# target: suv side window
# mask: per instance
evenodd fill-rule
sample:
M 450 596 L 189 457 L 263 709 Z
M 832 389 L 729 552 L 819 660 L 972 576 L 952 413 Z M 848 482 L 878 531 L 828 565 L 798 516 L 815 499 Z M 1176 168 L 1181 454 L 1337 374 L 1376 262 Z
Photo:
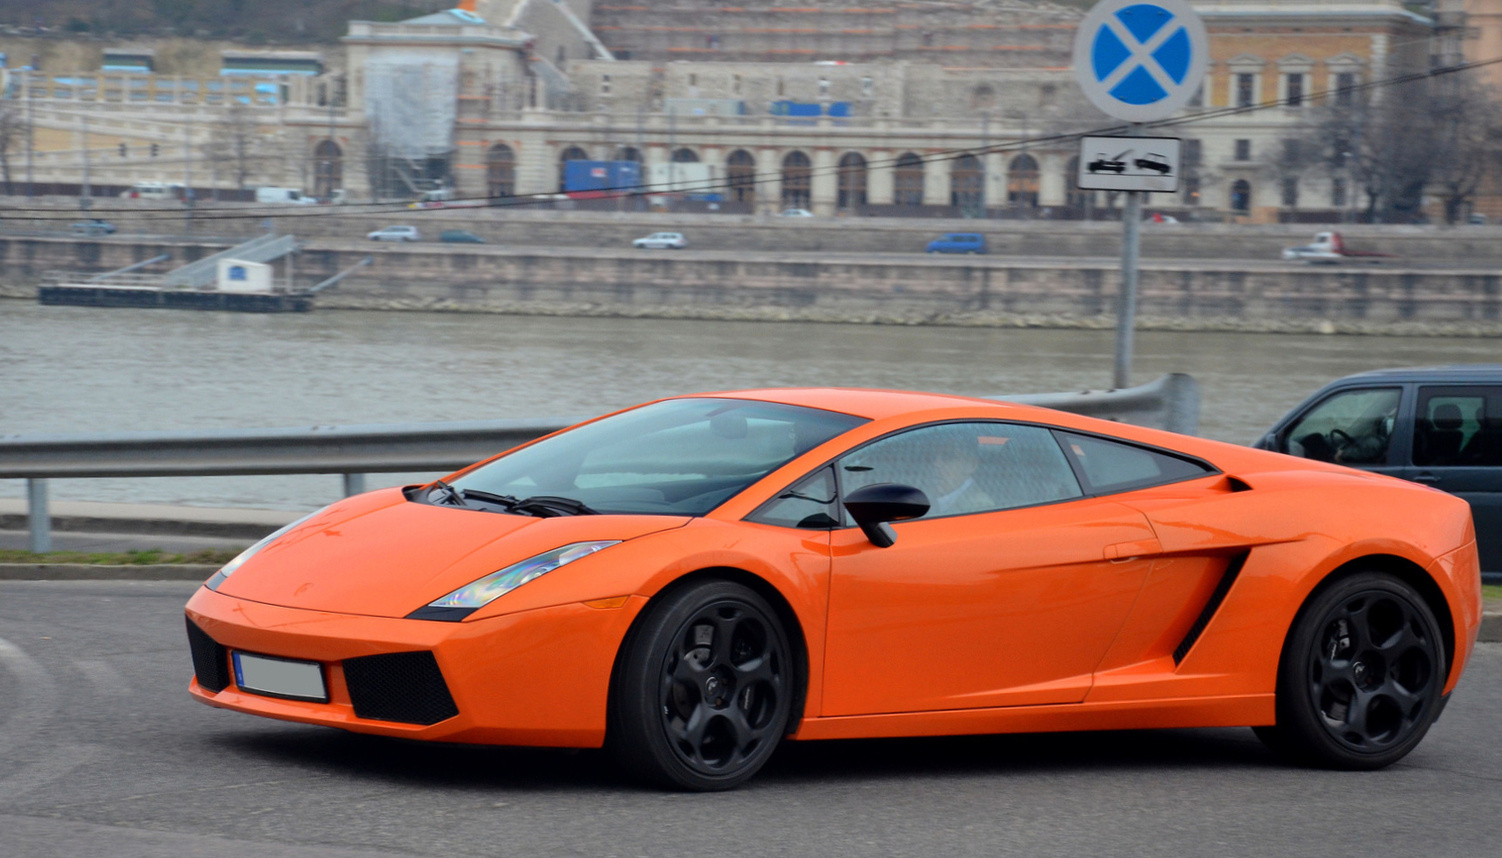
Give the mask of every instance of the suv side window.
M 1390 441 L 1401 397 L 1401 387 L 1384 387 L 1340 391 L 1321 401 L 1289 428 L 1281 441 L 1280 450 L 1289 454 L 1321 461 L 1348 464 L 1385 464 L 1388 460 Z
M 1502 466 L 1502 387 L 1427 387 L 1420 387 L 1414 425 L 1413 464 L 1422 467 L 1473 467 Z
M 1058 432 L 1065 446 L 1073 458 L 1092 494 L 1116 493 L 1197 478 L 1216 472 L 1202 463 L 1157 451 L 1095 437 L 1064 432 Z

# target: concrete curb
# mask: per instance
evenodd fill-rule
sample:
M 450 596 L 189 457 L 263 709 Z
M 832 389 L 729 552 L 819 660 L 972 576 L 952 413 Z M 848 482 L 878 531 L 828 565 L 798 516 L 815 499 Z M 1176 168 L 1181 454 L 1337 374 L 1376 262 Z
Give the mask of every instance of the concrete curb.
M 156 581 L 161 580 L 204 581 L 220 567 L 215 565 L 191 564 L 119 565 L 87 564 L 0 564 L 0 580 L 52 581 L 71 580 L 111 580 Z

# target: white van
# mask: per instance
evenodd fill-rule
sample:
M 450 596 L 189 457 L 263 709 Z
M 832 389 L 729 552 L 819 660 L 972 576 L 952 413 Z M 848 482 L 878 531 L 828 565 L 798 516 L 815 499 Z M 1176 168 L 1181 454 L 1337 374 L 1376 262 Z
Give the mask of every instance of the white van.
M 183 200 L 185 193 L 185 186 L 181 183 L 154 181 L 140 181 L 120 193 L 120 198 L 127 199 L 162 200 Z
M 263 203 L 305 205 L 316 204 L 318 200 L 305 194 L 298 189 L 275 187 L 261 187 L 256 189 L 256 203 Z

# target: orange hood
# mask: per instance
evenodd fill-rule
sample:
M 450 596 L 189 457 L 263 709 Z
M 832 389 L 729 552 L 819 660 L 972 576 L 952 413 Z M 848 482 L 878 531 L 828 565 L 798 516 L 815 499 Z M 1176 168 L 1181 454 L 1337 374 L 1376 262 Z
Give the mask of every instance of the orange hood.
M 238 598 L 291 608 L 380 617 L 401 617 L 491 572 L 563 545 L 590 540 L 624 540 L 681 526 L 690 520 L 682 516 L 598 515 L 539 518 L 408 502 L 397 488 L 343 500 L 316 514 L 251 557 L 218 587 L 218 592 Z

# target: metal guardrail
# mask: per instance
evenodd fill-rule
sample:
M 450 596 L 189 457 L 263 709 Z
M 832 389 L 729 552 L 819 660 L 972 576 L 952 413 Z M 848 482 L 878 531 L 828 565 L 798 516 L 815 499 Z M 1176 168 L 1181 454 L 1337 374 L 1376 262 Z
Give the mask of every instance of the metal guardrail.
M 305 427 L 211 432 L 128 433 L 0 436 L 0 478 L 28 480 L 29 550 L 40 553 L 51 549 L 46 480 L 72 478 L 319 474 L 342 474 L 346 496 L 363 491 L 366 473 L 449 472 L 588 418 L 508 420 Z M 1191 434 L 1197 429 L 1199 398 L 1197 383 L 1186 374 L 1169 374 L 1147 385 L 1121 390 L 988 397 Z

